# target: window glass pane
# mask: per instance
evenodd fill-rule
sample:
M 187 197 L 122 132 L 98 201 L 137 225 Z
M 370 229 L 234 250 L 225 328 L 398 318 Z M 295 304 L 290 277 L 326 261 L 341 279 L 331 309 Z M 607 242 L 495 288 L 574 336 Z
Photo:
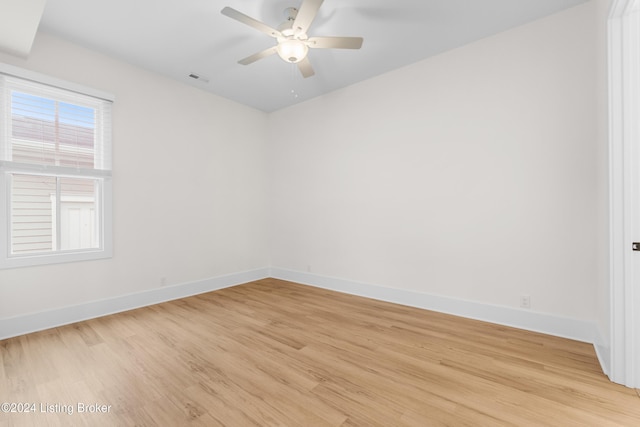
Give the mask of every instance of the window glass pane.
M 11 254 L 26 254 L 53 250 L 55 246 L 54 240 L 55 230 L 55 208 L 56 178 L 52 177 L 32 175 L 13 174 L 11 181 Z
M 94 169 L 95 131 L 96 127 L 95 110 L 91 108 L 50 99 L 25 93 L 14 91 L 11 97 L 12 143 L 13 161 L 17 162 Z
M 37 164 L 44 164 L 55 165 L 55 101 L 40 97 L 12 91 L 11 106 L 11 120 L 13 161 Z
M 60 237 L 60 250 L 99 248 L 100 245 L 96 214 L 97 210 L 97 193 L 98 181 L 94 179 L 66 178 L 60 178 Z
M 76 105 L 60 102 L 59 105 L 59 132 L 58 136 L 59 146 L 59 165 L 63 166 L 92 169 L 94 168 L 95 114 L 93 109 Z

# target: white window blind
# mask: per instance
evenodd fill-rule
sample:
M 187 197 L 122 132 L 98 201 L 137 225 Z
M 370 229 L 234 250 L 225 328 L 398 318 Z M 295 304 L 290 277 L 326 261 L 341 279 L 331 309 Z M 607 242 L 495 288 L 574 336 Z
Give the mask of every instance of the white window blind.
M 54 80 L 25 71 L 26 78 L 3 72 L 0 66 L 0 208 L 5 224 L 0 224 L 0 268 L 5 268 L 108 257 L 111 252 L 111 100 L 86 94 L 75 85 L 46 80 Z
M 111 103 L 112 102 L 26 80 L 0 74 L 0 87 L 2 93 L 4 123 L 0 151 L 2 155 L 1 160 L 23 164 L 49 166 L 89 170 L 102 170 L 109 171 L 111 167 Z

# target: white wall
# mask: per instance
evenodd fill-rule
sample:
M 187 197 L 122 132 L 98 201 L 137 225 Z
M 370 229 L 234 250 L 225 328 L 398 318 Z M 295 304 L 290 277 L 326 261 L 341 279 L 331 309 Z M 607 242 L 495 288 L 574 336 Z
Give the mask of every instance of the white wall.
M 0 319 L 23 315 L 141 292 L 160 287 L 163 276 L 167 285 L 186 283 L 254 269 L 268 267 L 266 216 L 265 144 L 266 114 L 128 65 L 39 32 L 28 60 L 0 54 L 0 61 L 115 94 L 113 139 L 114 143 L 114 257 L 108 260 L 6 270 L 0 270 Z
M 273 267 L 410 291 L 517 308 L 522 294 L 531 295 L 532 310 L 564 317 L 594 321 L 596 316 L 598 200 L 597 187 L 597 133 L 596 50 L 594 36 L 595 5 L 589 3 L 270 115 L 272 192 L 271 203 L 271 254 Z

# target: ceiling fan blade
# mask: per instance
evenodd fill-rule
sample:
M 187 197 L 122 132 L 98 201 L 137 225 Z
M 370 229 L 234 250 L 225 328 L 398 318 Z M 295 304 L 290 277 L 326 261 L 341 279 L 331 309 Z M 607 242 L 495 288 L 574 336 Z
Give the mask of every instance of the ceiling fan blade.
M 292 27 L 296 33 L 306 33 L 315 18 L 318 11 L 324 0 L 304 0 L 300 7 L 298 11 Z
M 252 27 L 272 37 L 277 37 L 282 36 L 279 31 L 236 10 L 230 7 L 226 7 L 221 10 L 222 14 L 233 19 Z
M 309 59 L 308 56 L 303 59 L 297 63 L 297 65 L 300 71 L 304 78 L 312 77 L 315 73 L 312 67 Z
M 328 48 L 351 49 L 360 49 L 363 42 L 363 38 L 359 37 L 312 37 L 308 39 L 307 44 L 310 48 L 319 48 L 324 49 Z
M 277 47 L 275 46 L 273 47 L 272 47 L 257 53 L 238 61 L 238 63 L 244 65 L 248 65 L 259 60 L 274 54 L 277 52 Z

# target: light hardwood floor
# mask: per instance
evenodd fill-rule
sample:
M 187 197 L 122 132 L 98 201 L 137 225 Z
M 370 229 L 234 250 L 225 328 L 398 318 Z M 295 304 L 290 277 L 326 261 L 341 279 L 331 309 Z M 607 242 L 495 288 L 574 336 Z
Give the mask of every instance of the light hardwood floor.
M 268 279 L 167 303 L 0 341 L 0 402 L 36 404 L 35 413 L 0 413 L 0 425 L 99 425 L 306 426 L 544 426 L 640 426 L 640 399 L 634 390 L 610 383 L 600 370 L 592 345 L 333 292 L 272 279 Z M 78 403 L 108 405 L 108 412 L 78 412 Z

